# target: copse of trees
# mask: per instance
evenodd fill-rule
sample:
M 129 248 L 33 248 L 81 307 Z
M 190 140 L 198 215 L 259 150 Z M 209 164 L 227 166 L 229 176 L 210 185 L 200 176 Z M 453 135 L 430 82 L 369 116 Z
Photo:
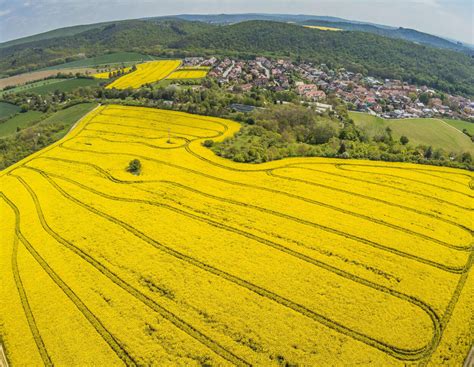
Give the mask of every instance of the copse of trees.
M 252 124 L 248 124 L 245 119 L 242 119 L 243 127 L 236 135 L 216 143 L 207 142 L 203 145 L 210 147 L 217 155 L 239 162 L 258 163 L 290 157 L 305 156 L 317 156 L 335 158 L 345 158 L 377 160 L 396 162 L 408 162 L 447 166 L 474 170 L 472 158 L 469 152 L 460 153 L 448 152 L 442 149 L 424 145 L 410 146 L 408 137 L 402 136 L 399 141 L 394 140 L 391 129 L 387 128 L 383 133 L 373 138 L 364 130 L 356 126 L 343 110 L 342 104 L 334 107 L 343 113 L 339 115 L 320 114 L 302 106 L 290 105 L 282 106 L 273 106 L 262 112 L 252 113 Z

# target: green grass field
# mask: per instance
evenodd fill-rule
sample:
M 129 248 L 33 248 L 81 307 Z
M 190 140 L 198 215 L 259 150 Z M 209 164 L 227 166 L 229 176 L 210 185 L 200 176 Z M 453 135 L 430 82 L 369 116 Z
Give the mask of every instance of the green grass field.
M 73 124 L 84 115 L 95 107 L 96 103 L 82 103 L 54 113 L 48 116 L 44 113 L 36 111 L 29 111 L 25 113 L 21 113 L 1 123 L 0 124 L 0 137 L 7 136 L 16 133 L 18 127 L 22 129 L 35 125 L 39 123 L 44 124 L 55 124 L 60 123 L 64 125 L 64 128 L 60 131 L 56 133 L 55 138 L 59 139 L 64 136 Z
M 465 129 L 472 135 L 474 135 L 474 123 L 469 122 L 465 121 L 449 119 L 443 119 L 445 122 L 461 131 L 462 131 Z
M 56 140 L 62 138 L 79 119 L 98 105 L 95 103 L 80 103 L 82 104 L 75 105 L 63 110 L 58 111 L 45 119 L 41 121 L 41 124 L 55 124 L 60 123 L 64 125 L 64 127 L 61 131 L 57 132 L 54 136 Z
M 45 94 L 53 92 L 57 90 L 64 92 L 69 92 L 75 89 L 80 87 L 97 86 L 101 83 L 105 82 L 104 80 L 80 78 L 76 78 L 72 79 L 51 79 L 37 82 L 26 85 L 20 86 L 6 91 L 3 93 L 9 93 L 11 92 L 16 93 L 29 92 L 39 94 Z
M 70 62 L 41 69 L 39 70 L 50 70 L 72 68 L 79 68 L 99 66 L 124 63 L 134 63 L 142 61 L 150 61 L 155 59 L 153 56 L 145 55 L 139 53 L 131 52 L 118 52 L 99 56 L 90 58 L 83 59 Z
M 10 135 L 16 132 L 18 127 L 20 128 L 24 128 L 29 126 L 40 121 L 44 117 L 44 113 L 36 111 L 26 111 L 28 112 L 18 114 L 15 116 L 1 123 L 0 124 L 0 137 Z
M 28 90 L 37 94 L 44 94 L 53 92 L 57 90 L 61 92 L 69 92 L 80 87 L 98 86 L 99 84 L 104 82 L 104 80 L 80 78 L 73 79 L 66 79 L 59 83 L 48 84 L 44 85 Z
M 45 86 L 59 83 L 64 81 L 67 79 L 45 79 L 47 80 L 43 80 L 23 85 L 10 89 L 0 92 L 0 96 L 1 94 L 12 93 L 19 93 L 27 91 L 31 91 L 35 92 L 38 87 L 42 87 Z
M 430 118 L 407 119 L 393 120 L 386 120 L 376 116 L 372 116 L 364 113 L 350 112 L 350 116 L 358 126 L 362 127 L 371 137 L 381 133 L 389 126 L 395 139 L 399 139 L 403 135 L 408 137 L 411 145 L 416 145 L 421 144 L 426 145 L 430 145 L 434 148 L 442 148 L 449 152 L 464 152 L 466 151 L 474 153 L 474 145 L 468 136 L 464 134 L 460 131 L 451 127 L 442 120 Z
M 0 103 L 0 119 L 8 118 L 10 116 L 18 112 L 19 112 L 20 108 L 17 106 L 9 103 L 1 102 Z

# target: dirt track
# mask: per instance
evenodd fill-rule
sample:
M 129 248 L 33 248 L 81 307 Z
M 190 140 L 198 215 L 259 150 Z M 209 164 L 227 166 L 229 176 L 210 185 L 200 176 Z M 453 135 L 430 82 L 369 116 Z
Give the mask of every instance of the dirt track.
M 474 367 L 474 346 L 472 346 L 468 355 L 464 363 L 463 367 Z
M 39 71 L 17 75 L 11 77 L 0 79 L 0 90 L 8 86 L 16 86 L 25 84 L 29 82 L 40 80 L 58 74 L 59 72 L 63 74 L 74 73 L 72 74 L 79 73 L 92 74 L 97 72 L 97 70 L 92 68 L 76 68 L 72 69 L 61 69 L 51 70 Z
M 0 367 L 8 367 L 8 362 L 7 362 L 3 348 L 3 347 L 0 343 Z

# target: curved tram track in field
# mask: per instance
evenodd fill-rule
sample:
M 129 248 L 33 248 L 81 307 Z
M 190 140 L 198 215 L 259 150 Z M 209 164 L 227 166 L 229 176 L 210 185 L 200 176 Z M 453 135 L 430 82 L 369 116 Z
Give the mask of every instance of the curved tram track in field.
M 61 289 L 67 298 L 71 301 L 114 352 L 127 366 L 136 366 L 138 365 L 117 339 L 112 335 L 71 289 L 66 284 L 48 264 L 41 256 L 21 232 L 20 223 L 20 212 L 16 205 L 1 192 L 0 197 L 8 204 L 15 214 L 16 220 L 15 230 L 16 234 L 15 242 L 20 241 L 53 282 Z M 25 311 L 31 330 L 44 364 L 47 366 L 54 366 L 45 346 L 35 322 L 31 308 L 28 306 Z M 15 280 L 19 289 L 23 289 L 18 270 L 16 265 L 15 275 Z M 20 292 L 22 303 L 28 304 L 25 291 Z M 17 247 L 15 253 L 15 258 L 17 251 Z
M 360 242 L 376 248 L 396 254 L 449 272 L 458 273 L 462 273 L 465 267 L 451 267 L 404 252 L 382 244 L 329 227 L 269 209 L 250 204 L 245 203 L 230 199 L 220 197 L 205 193 L 195 189 L 179 184 L 173 182 L 173 184 L 202 195 L 225 202 L 253 209 L 293 221 L 328 232 Z M 319 203 L 307 198 L 277 190 L 250 184 L 239 183 L 210 175 L 191 169 L 149 157 L 135 154 L 125 153 L 114 153 L 91 151 L 92 150 L 72 148 L 63 146 L 61 147 L 68 150 L 84 152 L 89 154 L 108 155 L 116 156 L 119 155 L 138 158 L 154 162 L 165 165 L 208 178 L 236 186 L 247 188 L 251 188 L 282 195 L 308 203 L 318 205 Z M 456 248 L 455 250 L 469 252 L 472 248 L 472 243 L 467 247 Z
M 119 226 L 158 249 L 175 257 L 250 290 L 255 293 L 296 311 L 335 330 L 402 360 L 428 360 L 439 343 L 441 336 L 455 306 L 473 263 L 474 253 L 472 247 L 464 247 L 448 244 L 420 233 L 404 229 L 405 233 L 421 237 L 437 244 L 463 251 L 470 251 L 469 259 L 463 268 L 440 268 L 443 270 L 461 274 L 458 284 L 444 315 L 441 319 L 428 305 L 414 297 L 398 292 L 363 279 L 274 242 L 233 227 L 188 212 L 169 205 L 153 201 L 129 199 L 105 194 L 68 178 L 47 173 L 36 168 L 24 165 L 24 167 L 37 171 L 62 195 L 69 200 Z M 428 345 L 417 350 L 406 350 L 391 346 L 338 324 L 331 320 L 272 292 L 167 247 L 127 224 L 80 201 L 70 195 L 55 182 L 51 177 L 68 181 L 84 189 L 111 200 L 148 204 L 165 208 L 228 231 L 236 233 L 330 271 L 351 280 L 399 298 L 416 305 L 429 315 L 433 323 L 433 338 Z M 125 153 L 100 152 L 63 146 L 66 143 L 81 135 L 64 140 L 59 146 L 67 150 L 85 152 L 91 154 L 118 155 L 132 156 L 162 164 L 218 181 L 247 188 L 252 188 L 282 195 L 317 205 L 321 205 L 383 225 L 385 222 L 341 208 L 282 191 L 228 180 L 174 164 L 148 157 Z M 97 269 L 125 290 L 149 306 L 153 301 L 123 281 L 114 274 L 51 229 L 46 222 L 34 192 L 29 187 L 29 191 L 34 200 L 41 223 L 46 232 Z M 265 172 L 270 175 L 275 175 L 274 171 L 283 168 L 291 168 L 300 164 L 290 164 L 271 169 L 253 170 L 242 170 L 226 166 L 208 159 L 191 150 L 190 143 L 194 141 L 222 136 L 228 129 L 227 125 L 216 121 L 203 118 L 196 118 L 218 124 L 224 127 L 224 131 L 215 131 L 216 135 L 207 137 L 193 136 L 192 140 L 181 137 L 186 143 L 175 148 L 184 147 L 186 151 L 195 157 L 208 163 L 231 171 L 248 172 Z M 208 194 L 175 182 L 157 180 L 192 192 L 236 205 L 246 206 L 256 210 L 327 230 L 334 233 L 335 230 L 310 222 L 267 209 Z M 206 337 L 202 341 L 202 334 L 198 333 L 197 338 L 192 327 L 171 321 L 180 328 L 193 331 L 190 335 L 194 337 L 224 358 L 238 365 L 249 365 L 245 361 L 225 350 L 220 349 L 216 352 L 214 344 Z M 472 230 L 447 219 L 416 209 L 364 195 L 358 195 L 366 199 L 380 202 L 451 224 L 473 235 Z M 115 178 L 103 169 L 90 163 L 51 157 L 36 157 L 48 159 L 67 161 L 72 164 L 83 164 L 91 166 L 98 171 L 100 175 L 115 183 L 130 184 L 150 183 L 155 181 L 122 181 Z M 354 240 L 365 243 L 380 249 L 380 244 L 353 236 Z M 170 149 L 167 147 L 160 147 L 136 141 L 131 143 L 143 144 L 154 149 Z M 161 307 L 155 304 L 152 310 L 162 313 Z M 310 181 L 297 179 L 298 183 L 316 184 Z M 396 189 L 394 186 L 367 181 L 371 183 Z M 331 188 L 353 195 L 357 194 L 347 190 Z M 345 232 L 335 231 L 339 235 L 348 236 Z M 387 223 L 391 228 L 398 229 L 396 225 Z M 437 198 L 426 195 L 429 199 L 439 201 Z M 85 124 L 79 131 L 88 130 Z M 426 263 L 423 258 L 413 260 Z M 130 137 L 134 134 L 118 133 Z M 396 253 L 402 257 L 410 254 Z M 420 171 L 432 171 L 428 169 L 416 169 Z M 446 190 L 443 186 L 431 185 Z M 112 141 L 116 143 L 129 143 L 120 141 Z M 442 264 L 428 264 L 437 267 Z M 102 139 L 100 138 L 87 136 L 87 138 Z M 353 178 L 341 175 L 348 180 Z M 469 194 L 457 192 L 469 197 Z M 466 210 L 473 209 L 458 206 Z M 399 176 L 392 175 L 400 179 L 405 179 Z M 388 251 L 395 249 L 381 248 Z M 328 174 L 339 175 L 334 173 L 324 172 Z M 281 179 L 289 179 L 282 175 Z M 166 310 L 165 315 L 170 316 Z M 423 194 L 412 192 L 422 196 Z
M 324 206 L 351 215 L 362 217 L 362 219 L 373 220 L 403 232 L 409 231 L 413 234 L 437 243 L 444 242 L 428 236 L 378 219 L 357 213 L 335 206 L 283 191 L 272 189 L 265 187 L 237 182 L 228 180 L 188 168 L 146 156 L 135 155 L 130 153 L 120 153 L 104 152 L 75 148 L 68 147 L 61 144 L 61 148 L 68 150 L 83 152 L 102 155 L 121 155 L 134 156 L 174 168 L 183 170 L 204 177 L 229 184 L 247 187 L 283 195 L 308 202 L 312 204 Z M 295 179 L 299 182 L 319 186 L 336 191 L 360 197 L 368 200 L 385 204 L 425 216 L 431 219 L 439 220 L 456 227 L 466 232 L 471 236 L 474 234 L 472 230 L 460 224 L 434 214 L 399 204 L 346 190 L 335 188 L 305 180 Z M 290 164 L 285 166 L 274 168 L 248 171 L 240 170 L 238 172 L 265 172 L 270 175 L 283 179 L 292 180 L 288 177 L 274 174 L 274 171 L 284 168 L 292 168 L 299 164 Z M 458 250 L 467 251 L 471 250 L 474 243 L 472 242 L 465 246 L 459 246 L 445 243 L 447 246 Z M 146 145 L 138 141 L 116 141 L 117 143 L 124 144 L 132 143 Z M 178 147 L 169 148 L 153 146 L 152 149 L 177 149 L 187 145 L 185 144 Z M 100 137 L 86 137 L 98 140 L 111 141 Z M 183 138 L 188 144 L 194 140 Z M 439 200 L 436 198 L 428 197 L 433 200 Z M 220 167 L 226 167 L 219 164 L 216 164 Z M 382 184 L 376 184 L 380 186 L 386 186 Z M 405 190 L 397 189 L 403 192 Z M 461 209 L 469 210 L 463 207 Z M 414 192 L 412 194 L 419 194 Z
M 335 167 L 341 170 L 352 172 L 368 174 L 375 174 L 383 176 L 391 177 L 412 182 L 419 184 L 430 186 L 442 190 L 447 191 L 468 197 L 469 198 L 474 198 L 474 195 L 468 194 L 467 193 L 442 186 L 411 178 L 400 176 L 393 174 L 378 172 L 372 172 L 362 171 L 355 169 L 347 168 L 352 166 L 355 167 L 365 167 L 368 165 L 358 164 L 335 164 Z M 468 210 L 474 210 L 471 208 L 465 208 Z M 423 174 L 428 174 L 425 172 L 420 172 Z M 392 167 L 388 167 L 388 169 L 393 169 Z M 402 170 L 402 168 L 394 168 L 398 169 Z M 384 168 L 382 167 L 376 167 L 379 168 Z M 439 178 L 438 176 L 435 177 Z
M 221 357 L 238 366 L 251 366 L 248 362 L 237 356 L 223 347 L 165 308 L 160 305 L 150 298 L 120 278 L 107 268 L 91 257 L 76 246 L 61 236 L 49 226 L 44 216 L 38 197 L 26 181 L 20 176 L 9 174 L 18 179 L 29 193 L 33 200 L 41 225 L 46 232 L 59 243 L 77 255 L 88 263 L 118 286 L 155 312 L 159 314 L 165 319 L 169 321 L 175 326 L 207 347 Z
M 144 233 L 126 223 L 79 200 L 69 194 L 42 171 L 24 166 L 39 172 L 57 191 L 67 199 L 89 211 L 117 225 L 161 251 L 210 273 L 247 289 L 263 297 L 276 302 L 328 327 L 353 338 L 402 360 L 417 360 L 430 354 L 440 340 L 440 320 L 437 314 L 428 305 L 414 297 L 406 295 L 350 274 L 350 280 L 355 281 L 411 303 L 420 308 L 429 316 L 433 324 L 433 337 L 429 344 L 422 348 L 415 350 L 402 349 L 380 341 L 344 326 L 299 304 L 293 302 L 266 289 L 214 267 L 192 257 L 179 252 L 168 246 L 155 240 Z M 306 261 L 311 261 L 312 265 L 322 266 L 320 262 L 301 254 L 294 252 L 304 257 Z M 333 268 L 340 275 L 346 277 L 347 272 Z M 136 201 L 133 199 L 125 199 L 122 201 Z M 326 269 L 331 266 L 325 264 Z
M 12 251 L 11 261 L 14 280 L 15 284 L 29 328 L 41 358 L 45 366 L 53 366 L 52 362 L 38 328 L 25 291 L 18 266 L 18 245 L 20 241 L 20 218 L 18 209 L 10 199 L 2 192 L 0 192 L 0 198 L 8 205 L 15 215 L 15 233 Z
M 264 208 L 251 204 L 241 202 L 206 193 L 188 186 L 176 182 L 164 180 L 154 180 L 150 181 L 142 180 L 125 181 L 115 178 L 105 170 L 95 164 L 53 157 L 39 157 L 35 159 L 43 159 L 55 161 L 59 161 L 77 165 L 84 165 L 93 168 L 103 177 L 115 183 L 136 185 L 138 184 L 161 183 L 170 185 L 190 192 L 195 194 L 223 202 L 251 209 L 305 225 L 323 230 L 367 245 L 376 248 L 431 266 L 449 272 L 458 274 L 464 272 L 464 267 L 451 267 L 410 254 L 372 241 L 321 225 L 317 223 L 311 222 L 295 217 L 276 211 Z M 49 175 L 80 185 L 77 181 L 50 173 L 44 172 Z M 153 194 L 152 191 L 138 187 L 135 188 Z M 25 168 L 35 169 L 36 168 L 24 165 Z

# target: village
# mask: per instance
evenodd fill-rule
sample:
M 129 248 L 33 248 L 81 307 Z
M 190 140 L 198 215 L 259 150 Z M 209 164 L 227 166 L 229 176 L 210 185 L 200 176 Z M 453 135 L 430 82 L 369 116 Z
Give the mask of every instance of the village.
M 347 103 L 350 110 L 365 112 L 385 118 L 398 118 L 435 117 L 456 118 L 466 120 L 474 120 L 474 102 L 467 98 L 460 96 L 455 96 L 434 90 L 424 86 L 415 86 L 399 80 L 379 79 L 348 71 L 344 69 L 332 70 L 323 64 L 317 65 L 302 62 L 296 63 L 282 59 L 273 60 L 265 57 L 257 57 L 253 60 L 241 60 L 229 58 L 220 59 L 213 57 L 206 59 L 197 57 L 185 59 L 185 65 L 192 66 L 199 65 L 213 67 L 208 75 L 230 90 L 247 92 L 256 87 L 270 89 L 276 91 L 294 91 L 304 101 L 313 104 L 319 109 L 324 106 L 328 96 L 335 95 Z

